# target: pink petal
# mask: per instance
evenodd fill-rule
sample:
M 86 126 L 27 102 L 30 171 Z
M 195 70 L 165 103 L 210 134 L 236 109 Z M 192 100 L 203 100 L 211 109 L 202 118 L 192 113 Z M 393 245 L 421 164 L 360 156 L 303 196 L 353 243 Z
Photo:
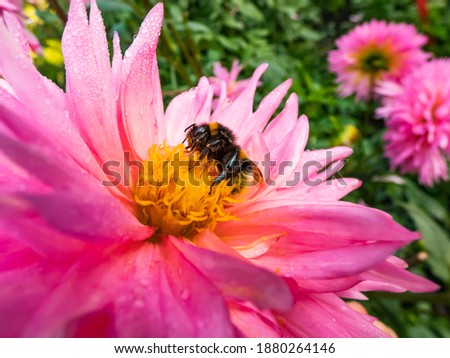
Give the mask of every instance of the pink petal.
M 235 82 L 236 81 L 239 74 L 242 69 L 242 66 L 239 65 L 239 62 L 236 58 L 234 61 L 233 59 L 232 67 L 231 67 L 228 80 L 231 82 Z
M 325 181 L 339 171 L 345 163 L 346 158 L 350 156 L 353 152 L 352 148 L 342 147 L 334 147 L 323 150 L 311 150 L 305 151 L 296 169 L 296 171 L 303 168 L 304 174 L 302 171 L 303 186 L 311 186 L 315 183 L 320 183 Z
M 266 254 L 252 260 L 256 264 L 269 269 L 271 268 L 283 276 L 290 277 L 301 280 L 340 278 L 357 274 L 369 269 L 374 265 L 378 263 L 401 246 L 401 245 L 393 243 L 373 243 L 371 244 L 357 246 L 357 245 L 318 251 L 299 253 L 294 252 L 290 254 L 279 254 L 276 245 Z M 283 247 L 283 243 L 281 241 L 278 246 Z
M 261 338 L 281 338 L 281 331 L 273 315 L 269 312 L 263 312 L 256 309 L 247 304 L 248 305 L 231 302 L 229 305 L 231 319 L 233 323 L 241 333 L 242 337 Z
M 23 29 L 26 40 L 31 50 L 32 51 L 41 55 L 43 54 L 42 49 L 42 48 L 37 37 L 30 31 L 26 28 Z
M 0 10 L 13 12 L 20 13 L 21 13 L 20 5 L 18 1 L 4 0 L 0 0 Z
M 0 92 L 3 96 L 3 93 L 5 93 L 10 95 L 13 97 L 17 98 L 17 97 L 12 87 L 2 78 L 0 78 L 0 89 L 2 92 Z
M 264 133 L 264 137 L 266 141 L 269 148 L 274 148 L 284 141 L 284 140 L 289 134 L 293 129 L 297 121 L 298 117 L 298 98 L 296 94 L 292 93 L 287 100 L 284 108 L 279 115 L 274 118 L 268 125 Z
M 7 194 L 12 192 L 23 191 L 36 191 L 41 192 L 45 189 L 45 185 L 43 185 L 33 178 L 23 169 L 12 161 L 0 151 L 0 189 L 3 194 Z
M 48 262 L 46 264 L 37 262 L 28 266 L 23 266 L 17 269 L 4 272 L 0 272 L 0 318 L 0 337 L 16 337 L 21 336 L 24 328 L 28 323 L 32 315 L 41 305 L 47 298 L 49 293 L 60 281 L 66 269 Z
M 227 96 L 227 91 L 226 82 L 221 80 L 219 84 L 215 84 L 215 83 L 212 78 L 211 80 L 210 78 L 212 88 L 213 88 L 215 94 L 217 95 L 217 91 L 218 93 L 218 98 L 213 100 L 212 105 L 214 112 L 216 111 L 220 111 L 229 104 L 229 99 Z
M 289 290 L 282 279 L 271 273 L 234 257 L 222 255 L 214 252 L 196 247 L 190 244 L 186 244 L 176 239 L 172 239 L 172 243 L 207 277 L 229 297 L 239 300 L 249 300 L 262 309 L 273 309 L 279 311 L 288 310 L 292 302 L 292 297 Z
M 414 292 L 428 292 L 438 290 L 439 286 L 428 280 L 405 270 L 405 268 L 397 266 L 387 261 L 386 261 L 379 264 L 369 271 L 360 276 L 365 280 L 354 287 L 354 291 L 372 291 L 379 290 L 391 292 L 403 292 L 407 290 Z
M 240 254 L 229 246 L 225 244 L 222 240 L 211 231 L 209 230 L 203 230 L 195 237 L 195 241 L 196 246 L 229 256 L 235 257 L 239 259 L 244 259 Z
M 246 89 L 242 92 L 238 98 L 229 105 L 222 108 L 224 109 L 218 108 L 211 117 L 211 122 L 219 122 L 225 125 L 234 131 L 240 141 L 240 135 L 242 123 L 245 123 L 253 111 L 254 95 L 260 78 L 267 68 L 268 64 L 261 64 L 255 71 Z
M 2 122 L 0 122 L 0 136 L 7 135 L 10 139 L 5 139 L 5 143 L 0 143 L 0 147 L 7 151 L 6 147 L 11 145 L 10 140 L 22 142 L 17 144 L 28 147 L 24 150 L 35 154 L 39 157 L 46 156 L 46 163 L 50 157 L 52 162 L 53 167 L 57 163 L 67 172 L 72 172 L 73 175 L 79 175 L 86 176 L 86 172 L 80 166 L 69 153 L 59 147 L 50 133 L 40 126 L 40 122 L 36 121 L 32 113 L 28 113 L 21 102 L 13 95 L 5 90 L 4 88 L 0 88 L 0 113 Z M 23 167 L 29 159 L 18 156 L 18 152 L 13 155 L 11 151 L 9 162 L 14 162 L 14 168 L 22 167 L 19 172 L 23 173 L 18 177 L 18 172 L 15 168 L 14 180 L 6 181 L 3 186 L 8 190 L 36 191 L 38 187 L 42 188 L 45 182 L 49 187 L 54 187 L 60 184 L 67 185 L 66 181 L 60 182 L 55 181 L 57 177 L 52 177 L 56 172 L 51 173 L 41 167 L 39 171 L 33 172 L 29 169 L 38 167 L 43 163 L 34 163 L 29 167 Z M 94 160 L 89 150 L 85 147 L 89 152 L 90 159 L 89 161 L 93 166 L 91 174 L 95 174 L 97 187 L 106 176 Z M 25 188 L 25 182 L 21 181 L 22 187 L 17 185 L 23 176 L 28 170 L 27 177 L 35 177 L 27 182 L 27 188 Z M 118 191 L 118 187 L 110 187 L 112 192 L 119 196 L 123 195 Z M 84 152 L 81 148 L 79 152 Z M 38 177 L 40 182 L 35 178 Z
M 243 145 L 255 134 L 253 133 L 262 132 L 264 128 L 267 124 L 271 118 L 273 114 L 278 107 L 292 84 L 292 80 L 288 79 L 277 87 L 263 99 L 259 105 L 257 110 L 246 120 L 245 124 L 239 132 L 240 143 Z
M 164 114 L 163 109 L 162 94 L 159 82 L 156 59 L 156 49 L 163 18 L 163 5 L 159 2 L 150 12 L 144 20 L 138 34 L 126 52 L 122 64 L 122 83 L 120 99 L 122 122 L 130 144 L 140 158 L 147 158 L 147 152 L 151 143 L 156 143 L 158 139 L 158 133 L 161 129 L 161 122 Z
M 121 80 L 122 66 L 122 54 L 120 46 L 120 41 L 118 33 L 114 31 L 113 44 L 113 48 L 112 71 L 112 78 L 114 87 L 115 97 L 116 101 L 119 97 L 120 93 Z
M 311 293 L 320 293 L 341 292 L 352 288 L 363 280 L 359 275 L 352 275 L 354 276 L 341 277 L 330 279 L 297 279 L 296 282 L 300 290 Z
M 168 241 L 159 244 L 143 243 L 127 244 L 98 253 L 93 252 L 83 260 L 76 264 L 42 304 L 41 308 L 31 317 L 23 335 L 35 337 L 70 336 L 80 333 L 88 317 L 103 311 L 104 315 L 112 315 L 113 319 L 103 319 L 115 325 L 108 327 L 110 334 L 121 337 L 230 337 L 234 334 L 225 303 L 217 289 Z
M 14 36 L 19 43 L 22 49 L 24 54 L 31 62 L 30 55 L 30 47 L 24 30 L 24 26 L 21 21 L 18 17 L 6 11 L 6 12 L 1 13 L 1 9 L 0 11 L 1 15 L 9 32 Z
M 194 123 L 201 124 L 209 121 L 211 110 L 213 91 L 206 78 L 202 77 L 200 80 L 197 88 L 192 89 L 177 96 L 170 102 L 165 114 L 164 121 L 166 128 L 165 132 L 166 134 L 165 138 L 169 145 L 178 145 L 183 141 L 186 135 L 185 130 L 187 127 Z
M 324 181 L 318 180 L 316 185 L 310 185 L 312 186 L 305 185 L 301 186 L 301 185 L 283 188 L 276 191 L 272 194 L 273 199 L 276 200 L 289 199 L 293 197 L 307 201 L 331 201 L 329 202 L 337 201 L 344 197 L 351 192 L 358 188 L 363 184 L 360 180 L 352 178 L 338 178 Z
M 229 80 L 229 75 L 227 69 L 220 64 L 220 62 L 215 62 L 213 65 L 213 72 L 215 76 L 216 77 L 221 80 L 225 81 L 225 82 Z
M 257 232 L 266 235 L 278 233 L 292 233 L 305 247 L 319 249 L 329 247 L 337 247 L 358 242 L 365 243 L 388 242 L 398 242 L 400 246 L 417 239 L 418 234 L 405 229 L 394 221 L 391 216 L 382 211 L 349 202 L 303 202 L 293 199 L 285 202 L 283 206 L 278 203 L 260 201 L 261 206 L 254 205 L 245 209 L 245 213 L 241 212 L 239 221 L 232 221 L 218 224 L 215 233 L 222 238 L 237 235 L 251 235 Z
M 10 198 L 9 205 L 4 209 L 13 212 L 21 212 L 29 210 L 38 212 L 41 218 L 54 228 L 68 235 L 73 235 L 83 240 L 105 242 L 110 242 L 126 240 L 139 240 L 151 236 L 151 228 L 143 226 L 121 201 L 100 185 L 98 181 L 80 170 L 76 170 L 67 163 L 58 161 L 59 158 L 48 153 L 43 153 L 24 143 L 4 135 L 0 133 L 0 147 L 8 157 L 42 182 L 52 188 L 51 192 L 36 193 L 30 192 L 18 193 Z M 16 202 L 22 203 L 17 207 Z
M 357 274 L 371 268 L 374 265 L 382 261 L 397 248 L 417 238 L 416 234 L 405 229 L 393 221 L 391 217 L 383 212 L 355 204 L 343 202 L 331 203 L 302 203 L 294 200 L 286 202 L 282 208 L 278 205 L 246 215 L 241 211 L 240 220 L 217 225 L 216 232 L 225 242 L 232 244 L 234 235 L 240 238 L 247 236 L 249 242 L 257 240 L 262 236 L 279 235 L 280 239 L 276 244 L 272 245 L 267 253 L 252 259 L 256 264 L 278 272 L 282 275 L 299 279 L 326 279 L 343 277 Z
M 248 156 L 257 164 L 263 175 L 266 178 L 269 174 L 269 169 L 271 168 L 266 168 L 263 166 L 264 160 L 270 156 L 270 152 L 263 135 L 261 132 L 255 132 L 245 146 L 245 150 Z
M 75 239 L 56 230 L 43 221 L 38 212 L 32 208 L 26 207 L 27 203 L 20 203 L 16 197 L 11 196 L 7 196 L 0 199 L 1 206 L 0 211 L 3 219 L 0 223 L 0 234 L 4 240 L 8 240 L 16 245 L 21 245 L 28 251 L 32 251 L 34 257 L 38 254 L 53 261 L 73 259 L 78 256 L 87 249 L 95 249 L 94 245 Z M 11 262 L 11 257 L 4 257 L 9 262 L 17 266 L 16 262 Z M 16 205 L 21 205 L 21 207 L 16 207 L 10 204 L 12 202 Z M 51 240 L 47 239 L 51 237 Z
M 98 157 L 99 162 L 103 163 L 108 160 L 117 160 L 123 162 L 123 150 L 120 140 L 117 122 L 117 113 L 112 78 L 108 47 L 104 25 L 100 12 L 95 1 L 92 1 L 89 24 L 87 17 L 84 2 L 80 0 L 75 0 L 71 2 L 68 16 L 68 20 L 62 39 L 62 47 L 65 59 L 67 82 L 67 91 L 72 102 L 76 120 L 86 141 Z
M 107 305 L 100 309 L 82 316 L 75 321 L 68 330 L 73 332 L 72 338 L 108 338 L 117 336 L 117 333 L 114 327 L 114 313 L 112 305 Z
M 4 231 L 0 227 L 0 272 L 10 271 L 11 270 L 23 268 L 31 265 L 41 260 L 41 256 L 26 246 L 22 244 L 15 240 L 8 238 L 8 232 Z M 2 336 L 0 333 L 0 337 Z
M 272 178 L 278 178 L 277 182 L 284 182 L 283 178 L 288 178 L 297 166 L 303 154 L 305 146 L 306 146 L 309 133 L 309 125 L 308 118 L 303 114 L 298 120 L 286 140 L 270 150 L 271 160 L 275 160 L 276 164 L 272 171 Z
M 6 149 L 6 141 L 15 140 L 22 142 L 21 145 L 25 145 L 37 152 L 41 154 L 46 153 L 48 157 L 60 162 L 65 168 L 79 172 L 83 171 L 65 151 L 55 151 L 52 139 L 43 130 L 35 120 L 32 120 L 32 114 L 28 113 L 19 100 L 13 95 L 0 88 L 0 107 L 1 121 L 0 134 L 6 138 L 4 143 L 0 143 L 0 148 L 4 144 Z M 20 162 L 24 158 L 17 158 L 18 162 L 14 166 L 21 166 Z M 29 171 L 29 168 L 24 167 L 21 172 Z
M 29 126 L 41 129 L 38 138 L 42 136 L 51 139 L 53 152 L 66 152 L 81 166 L 98 177 L 102 176 L 100 167 L 93 157 L 91 152 L 70 119 L 70 114 L 65 95 L 58 87 L 40 74 L 24 54 L 22 50 L 12 39 L 0 20 L 0 52 L 7 55 L 0 56 L 0 72 L 15 92 L 22 111 L 30 114 L 22 117 L 25 121 L 21 123 L 21 132 L 26 133 Z M 4 113 L 1 119 L 13 121 L 17 120 L 13 114 L 9 119 Z M 0 100 L 5 99 L 1 95 Z
M 352 310 L 348 305 L 333 294 L 309 295 L 301 294 L 298 298 L 294 308 L 290 311 L 278 318 L 282 322 L 280 324 L 286 335 L 294 337 L 339 338 L 362 337 L 387 337 L 384 333 L 377 328 L 371 323 L 372 319 L 366 315 Z

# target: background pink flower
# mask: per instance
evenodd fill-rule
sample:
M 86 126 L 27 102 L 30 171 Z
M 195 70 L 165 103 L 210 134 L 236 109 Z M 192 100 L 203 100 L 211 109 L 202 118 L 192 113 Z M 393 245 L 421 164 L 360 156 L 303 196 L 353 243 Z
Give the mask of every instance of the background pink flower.
M 398 80 L 413 69 L 427 60 L 430 55 L 422 51 L 421 47 L 427 42 L 427 38 L 423 35 L 418 34 L 414 26 L 403 23 L 388 23 L 384 21 L 373 20 L 360 25 L 336 41 L 337 49 L 330 52 L 328 59 L 331 71 L 338 75 L 336 80 L 339 85 L 339 91 L 342 96 L 348 96 L 355 93 L 357 100 L 367 100 L 372 96 L 375 85 L 383 79 Z
M 111 66 L 103 21 L 96 3 L 92 1 L 89 22 L 82 0 L 71 1 L 68 21 L 62 40 L 68 86 L 65 93 L 40 74 L 12 35 L 0 24 L 0 70 L 8 84 L 0 87 L 0 285 L 0 336 L 234 337 L 238 336 L 287 337 L 379 337 L 385 334 L 373 325 L 374 318 L 351 309 L 341 298 L 363 299 L 365 291 L 378 290 L 397 292 L 408 290 L 420 292 L 436 289 L 436 285 L 405 270 L 407 264 L 390 254 L 400 247 L 418 238 L 417 234 L 403 228 L 384 212 L 339 200 L 361 184 L 357 179 L 331 179 L 352 152 L 344 147 L 310 151 L 305 150 L 309 129 L 307 117 L 298 115 L 298 100 L 295 94 L 290 95 L 283 110 L 266 126 L 289 89 L 291 81 L 286 81 L 270 92 L 253 112 L 253 101 L 258 82 L 268 65 L 259 66 L 240 96 L 211 112 L 213 86 L 203 77 L 197 87 L 174 98 L 164 112 L 156 58 L 156 47 L 163 18 L 162 4 L 156 5 L 146 18 L 132 44 L 122 57 L 117 34 L 114 39 L 114 54 Z M 149 156 L 165 158 L 179 147 L 185 136 L 184 129 L 193 123 L 198 123 L 219 122 L 235 131 L 238 142 L 251 159 L 260 162 L 268 152 L 275 163 L 265 175 L 267 181 L 232 198 L 226 193 L 227 186 L 218 187 L 209 195 L 209 186 L 173 186 L 166 193 L 164 187 L 131 185 L 101 186 L 100 181 L 110 179 L 103 165 L 107 160 L 123 164 L 124 152 L 130 153 L 131 159 L 145 163 Z M 198 207 L 206 209 L 204 226 L 187 234 L 183 226 Z M 183 209 L 187 205 L 183 222 L 174 219 Z M 161 210 L 159 215 L 147 215 L 155 208 Z M 149 199 L 154 190 L 163 197 Z M 196 197 L 195 190 L 204 190 L 207 194 Z M 182 199 L 183 195 L 193 197 L 192 201 Z
M 233 101 L 242 93 L 249 83 L 250 79 L 242 80 L 237 80 L 242 68 L 239 64 L 238 60 L 234 60 L 231 67 L 230 72 L 218 62 L 214 63 L 213 70 L 215 76 L 209 78 L 214 94 L 217 98 L 213 102 L 213 106 L 214 110 L 218 106 L 223 104 L 225 100 Z
M 390 160 L 392 168 L 400 168 L 403 173 L 413 172 L 419 174 L 420 183 L 430 186 L 441 180 L 448 180 L 448 174 L 447 159 L 450 153 L 450 85 L 447 79 L 450 74 L 450 59 L 437 59 L 425 64 L 421 67 L 403 78 L 400 84 L 389 82 L 382 83 L 377 91 L 383 98 L 383 104 L 377 111 L 378 115 L 386 119 L 387 132 L 384 137 L 386 142 L 386 155 Z

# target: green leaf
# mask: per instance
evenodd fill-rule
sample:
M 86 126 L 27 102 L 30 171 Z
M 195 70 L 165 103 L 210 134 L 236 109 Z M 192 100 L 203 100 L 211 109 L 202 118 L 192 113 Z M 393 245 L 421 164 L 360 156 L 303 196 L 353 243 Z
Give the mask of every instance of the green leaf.
M 450 278 L 450 236 L 436 221 L 417 205 L 413 202 L 402 204 L 402 205 L 408 212 L 422 236 L 425 245 L 430 255 L 428 262 L 429 262 L 432 272 L 438 277 L 444 281 L 448 281 Z
M 226 27 L 238 30 L 243 30 L 245 27 L 244 23 L 242 21 L 238 21 L 236 18 L 229 16 L 228 16 L 224 18 L 224 24 Z
M 260 22 L 264 21 L 264 16 L 260 10 L 253 4 L 250 2 L 239 2 L 239 10 L 243 17 L 250 19 L 251 19 L 255 22 Z
M 303 27 L 299 30 L 298 35 L 305 40 L 310 41 L 318 41 L 323 37 L 322 34 L 307 27 Z
M 98 3 L 99 8 L 104 12 L 132 12 L 133 8 L 129 5 L 121 1 L 111 0 L 102 0 L 98 1 Z
M 199 22 L 191 21 L 189 21 L 188 24 L 189 29 L 193 32 L 204 33 L 211 33 L 211 29 L 207 26 L 206 25 Z
M 447 210 L 434 198 L 428 195 L 424 191 L 420 190 L 418 186 L 409 180 L 405 180 L 406 186 L 408 187 L 407 194 L 408 198 L 416 204 L 424 209 L 431 215 L 438 220 L 445 222 L 448 215 Z
M 220 44 L 227 49 L 233 51 L 238 51 L 240 48 L 239 44 L 239 40 L 236 38 L 228 38 L 224 36 L 219 35 L 217 38 Z

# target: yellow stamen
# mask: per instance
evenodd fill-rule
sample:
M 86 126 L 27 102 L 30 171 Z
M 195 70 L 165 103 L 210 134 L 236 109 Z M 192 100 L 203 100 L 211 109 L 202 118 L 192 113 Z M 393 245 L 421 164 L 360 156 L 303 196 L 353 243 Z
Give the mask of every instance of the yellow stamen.
M 148 153 L 149 159 L 143 163 L 143 169 L 133 190 L 134 194 L 134 199 L 137 205 L 137 215 L 141 222 L 156 228 L 156 235 L 172 235 L 190 238 L 203 229 L 214 230 L 217 222 L 237 219 L 226 211 L 226 205 L 234 200 L 232 194 L 234 188 L 224 181 L 217 185 L 211 190 L 211 185 L 217 170 L 216 164 L 207 160 L 197 161 L 196 155 L 189 155 L 182 144 L 175 147 L 170 147 L 164 144 L 160 146 L 153 145 Z

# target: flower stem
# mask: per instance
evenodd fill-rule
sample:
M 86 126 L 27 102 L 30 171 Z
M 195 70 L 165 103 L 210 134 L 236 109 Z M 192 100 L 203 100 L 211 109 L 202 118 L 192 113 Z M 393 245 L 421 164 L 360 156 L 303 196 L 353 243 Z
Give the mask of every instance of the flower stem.
M 183 16 L 183 20 L 185 28 L 185 32 L 187 37 L 188 47 L 191 51 L 192 57 L 194 61 L 194 67 L 199 77 L 203 76 L 203 72 L 202 67 L 200 63 L 199 56 L 198 57 L 199 52 L 197 49 L 196 43 L 194 42 L 192 38 L 190 29 L 188 25 L 188 13 L 184 12 Z
M 67 20 L 67 15 L 60 5 L 57 0 L 49 0 L 48 2 L 51 8 L 52 8 L 63 23 L 66 24 Z
M 188 48 L 185 44 L 185 42 L 180 36 L 172 23 L 168 22 L 167 24 L 168 28 L 173 35 L 176 42 L 182 53 L 190 65 L 193 69 L 197 77 L 201 77 L 202 74 L 200 69 L 195 60 L 195 56 L 192 56 Z
M 171 40 L 167 31 L 163 26 L 160 39 L 162 45 L 159 49 L 159 53 L 169 62 L 171 66 L 173 66 L 178 73 L 189 86 L 193 84 L 186 70 L 179 60 L 173 60 L 177 57 L 175 52 L 173 50 L 171 44 Z M 168 52 L 164 51 L 167 50 Z

